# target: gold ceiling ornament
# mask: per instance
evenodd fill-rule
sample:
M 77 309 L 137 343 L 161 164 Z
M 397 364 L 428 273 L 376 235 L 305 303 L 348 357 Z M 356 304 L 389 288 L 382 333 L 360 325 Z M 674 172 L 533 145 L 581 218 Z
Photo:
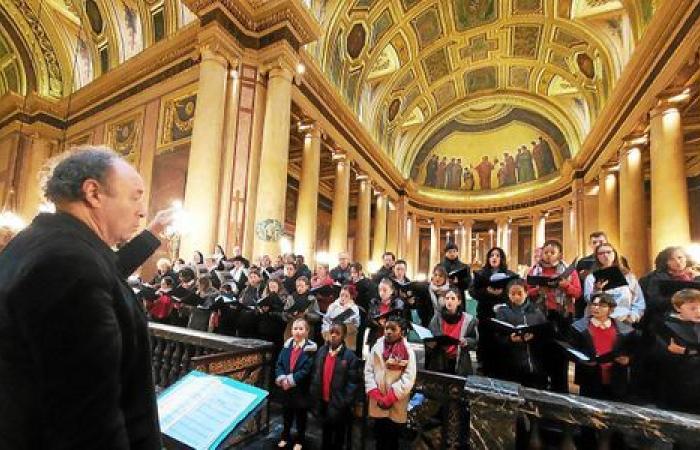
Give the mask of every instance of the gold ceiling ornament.
M 529 108 L 542 112 L 552 123 L 560 124 L 573 155 L 577 151 L 591 123 L 603 105 L 628 56 L 620 53 L 640 37 L 610 23 L 636 18 L 643 3 L 651 0 L 615 0 L 604 6 L 605 18 L 593 14 L 580 19 L 576 17 L 578 3 L 564 0 L 476 0 L 424 1 L 394 0 L 382 2 L 364 0 L 355 2 L 335 2 L 322 25 L 327 35 L 336 38 L 323 40 L 323 50 L 318 53 L 321 67 L 359 115 L 361 97 L 363 121 L 402 173 L 411 165 L 412 150 L 420 146 L 428 128 L 435 128 L 434 122 L 444 121 L 444 111 L 458 109 L 463 102 L 492 97 L 524 98 Z M 399 64 L 388 64 L 387 53 L 398 54 Z M 349 39 L 349 30 L 368 30 L 366 36 L 356 33 Z M 397 42 L 402 44 L 401 53 L 394 47 Z M 416 122 L 417 110 L 422 118 Z

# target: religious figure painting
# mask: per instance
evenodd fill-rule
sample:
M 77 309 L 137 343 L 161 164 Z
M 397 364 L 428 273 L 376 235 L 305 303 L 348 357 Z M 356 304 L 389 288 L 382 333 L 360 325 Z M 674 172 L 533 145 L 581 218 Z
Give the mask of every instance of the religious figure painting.
M 161 122 L 162 126 L 161 137 L 159 142 L 160 146 L 165 146 L 189 139 L 192 134 L 197 98 L 197 94 L 188 92 L 165 100 L 163 110 L 161 113 Z
M 523 144 L 512 150 L 504 150 L 501 155 L 496 156 L 484 155 L 474 158 L 465 156 L 465 152 L 455 152 L 455 156 L 438 155 L 433 153 L 424 164 L 424 170 L 419 171 L 423 176 L 417 180 L 427 187 L 455 191 L 483 191 L 512 186 L 536 180 L 555 173 L 558 169 L 556 159 L 551 144 L 541 136 L 527 144 Z

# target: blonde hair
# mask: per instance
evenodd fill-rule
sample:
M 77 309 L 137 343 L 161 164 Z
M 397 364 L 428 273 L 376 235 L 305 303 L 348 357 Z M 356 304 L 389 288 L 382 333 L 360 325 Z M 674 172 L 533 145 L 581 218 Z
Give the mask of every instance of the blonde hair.
M 683 305 L 687 303 L 700 303 L 700 290 L 687 288 L 688 289 L 682 289 L 678 291 L 673 295 L 671 300 L 674 307 L 679 308 Z

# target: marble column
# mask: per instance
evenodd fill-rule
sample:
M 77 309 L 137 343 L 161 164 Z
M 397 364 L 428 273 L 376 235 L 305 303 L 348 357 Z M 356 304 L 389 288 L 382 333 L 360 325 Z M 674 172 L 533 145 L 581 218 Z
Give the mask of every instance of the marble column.
M 497 228 L 496 232 L 497 234 L 497 246 L 502 248 L 506 252 L 508 252 L 509 242 L 509 236 L 508 232 L 510 228 L 508 218 L 500 218 L 496 220 Z
M 184 208 L 190 216 L 191 230 L 183 236 L 180 253 L 188 258 L 195 249 L 209 255 L 213 250 L 217 233 L 217 225 L 219 214 L 219 194 L 220 190 L 224 124 L 229 63 L 226 57 L 209 46 L 205 44 L 201 50 L 201 61 L 199 65 L 199 77 L 197 97 L 197 107 L 195 113 L 190 149 L 184 203 Z
M 358 176 L 359 186 L 357 213 L 357 226 L 355 236 L 355 250 L 354 259 L 359 262 L 366 268 L 369 261 L 370 253 L 370 242 L 372 191 L 372 186 L 367 175 L 363 174 Z
M 626 257 L 632 271 L 640 276 L 648 271 L 650 260 L 648 250 L 647 221 L 647 208 L 644 189 L 644 178 L 641 149 L 638 145 L 627 145 L 621 152 L 620 159 L 621 163 L 620 176 L 620 253 Z
M 466 227 L 464 221 L 461 221 L 459 224 L 458 229 L 454 232 L 458 234 L 458 239 L 456 239 L 458 244 L 460 252 L 460 260 L 468 264 L 469 264 L 469 257 L 467 241 L 468 243 L 469 239 L 466 233 Z
M 510 230 L 510 247 L 507 254 L 509 263 L 513 265 L 511 266 L 516 268 L 519 263 L 519 226 L 511 223 Z
M 387 196 L 380 192 L 376 197 L 373 239 L 372 254 L 372 261 L 377 264 L 382 265 L 382 254 L 386 251 L 387 239 Z
M 416 214 L 411 214 L 408 220 L 407 226 L 407 230 L 408 272 L 413 280 L 419 272 L 419 252 L 420 230 L 418 226 Z
M 279 64 L 269 70 L 260 158 L 260 180 L 264 182 L 266 194 L 257 196 L 255 216 L 255 225 L 254 258 L 267 254 L 272 257 L 281 253 L 280 240 L 283 234 L 285 219 L 288 162 L 291 109 L 291 97 L 293 74 L 292 68 L 286 64 Z
M 440 246 L 440 238 L 441 220 L 438 218 L 432 220 L 431 225 L 430 244 L 430 259 L 429 272 L 431 272 L 434 266 L 440 263 L 442 256 Z
M 407 228 L 408 222 L 408 199 L 405 194 L 400 196 L 396 204 L 397 208 L 397 258 L 407 260 L 409 251 L 407 246 L 409 245 Z
M 586 252 L 587 242 L 586 229 L 585 231 L 586 215 L 591 213 L 585 210 L 584 206 L 585 202 L 585 188 L 583 180 L 584 179 L 578 178 L 574 180 L 572 187 L 572 199 L 574 236 L 576 247 L 576 255 L 582 255 Z
M 333 159 L 336 164 L 336 172 L 331 222 L 330 237 L 329 247 L 332 258 L 336 258 L 339 252 L 347 252 L 348 232 L 349 197 L 350 179 L 350 161 L 344 153 L 337 152 L 333 155 Z
M 618 197 L 618 184 L 617 175 L 615 172 L 603 170 L 599 176 L 598 212 L 599 228 L 606 233 L 609 242 L 618 249 L 619 245 L 619 239 L 620 235 L 619 228 L 620 221 Z
M 464 257 L 462 261 L 468 264 L 472 263 L 474 259 L 473 254 L 473 245 L 472 236 L 474 221 L 473 219 L 464 219 L 463 223 L 463 227 L 465 239 L 464 251 Z
M 321 144 L 321 132 L 318 126 L 314 125 L 305 135 L 302 153 L 302 163 L 297 204 L 295 234 L 294 239 L 294 253 L 303 255 L 308 266 L 315 267 L 317 224 L 318 196 Z
M 392 252 L 396 256 L 398 253 L 398 213 L 397 208 L 395 203 L 389 200 L 387 207 L 387 228 L 386 247 L 386 251 Z
M 651 196 L 651 254 L 655 255 L 666 247 L 676 245 L 687 245 L 690 241 L 689 203 L 685 167 L 684 146 L 681 113 L 678 108 L 672 105 L 664 105 L 653 110 L 650 115 Z
M 40 178 L 40 172 L 47 161 L 50 157 L 52 144 L 50 140 L 37 134 L 29 137 L 22 160 L 22 169 L 20 175 L 20 187 L 18 191 L 21 200 L 19 203 L 18 213 L 24 219 L 26 223 L 30 222 L 38 212 L 38 209 L 43 200 L 43 195 L 41 191 Z

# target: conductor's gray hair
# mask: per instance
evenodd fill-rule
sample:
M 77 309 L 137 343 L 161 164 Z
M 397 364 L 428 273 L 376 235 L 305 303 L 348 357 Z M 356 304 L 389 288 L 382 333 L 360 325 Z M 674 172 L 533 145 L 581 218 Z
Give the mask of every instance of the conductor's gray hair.
M 42 182 L 42 188 L 45 198 L 54 203 L 82 201 L 84 197 L 82 186 L 86 179 L 92 179 L 105 186 L 109 170 L 121 157 L 107 147 L 86 145 L 78 147 L 50 161 L 44 171 Z

